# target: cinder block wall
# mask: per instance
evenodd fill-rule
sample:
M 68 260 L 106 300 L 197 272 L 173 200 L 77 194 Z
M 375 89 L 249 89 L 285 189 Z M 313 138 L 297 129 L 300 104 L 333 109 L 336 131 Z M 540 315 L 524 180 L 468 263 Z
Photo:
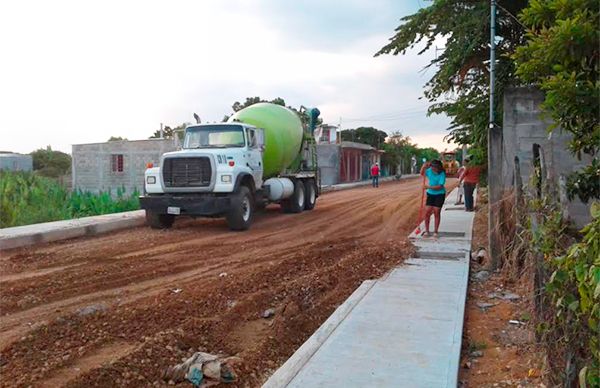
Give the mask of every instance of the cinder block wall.
M 0 154 L 0 170 L 13 171 L 32 171 L 33 169 L 32 155 L 12 154 Z
M 136 189 L 141 193 L 143 189 L 144 173 L 147 163 L 151 162 L 158 166 L 162 153 L 177 150 L 177 143 L 170 139 L 150 139 L 135 141 L 114 141 L 103 143 L 72 145 L 72 175 L 73 189 L 95 192 L 110 190 L 114 196 L 118 188 L 124 187 L 127 193 L 133 193 Z M 111 165 L 112 154 L 123 154 L 123 172 L 113 172 Z
M 556 127 L 550 135 L 548 129 L 552 123 L 547 116 L 541 109 L 541 104 L 544 99 L 544 94 L 539 89 L 531 87 L 520 87 L 507 89 L 504 95 L 503 137 L 502 166 L 504 187 L 513 187 L 515 174 L 515 155 L 519 158 L 521 177 L 526 190 L 531 190 L 530 186 L 534 155 L 533 150 L 535 143 L 540 146 L 543 157 L 545 175 L 544 179 L 559 193 L 560 182 L 565 180 L 568 175 L 584 166 L 590 162 L 590 157 L 579 160 L 569 152 L 567 146 L 572 136 Z M 563 198 L 565 213 L 579 227 L 590 221 L 589 205 L 577 200 L 570 202 Z
M 317 144 L 317 158 L 318 164 L 321 174 L 321 184 L 324 186 L 338 184 L 340 180 L 340 146 L 337 144 Z

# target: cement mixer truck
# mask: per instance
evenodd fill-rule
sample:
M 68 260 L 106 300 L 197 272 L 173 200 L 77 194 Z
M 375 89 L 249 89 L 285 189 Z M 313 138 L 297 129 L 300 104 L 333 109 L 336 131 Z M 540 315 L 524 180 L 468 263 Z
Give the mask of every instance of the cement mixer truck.
M 141 208 L 145 209 L 147 222 L 152 228 L 169 229 L 177 216 L 208 217 L 225 217 L 229 228 L 236 231 L 245 230 L 251 226 L 256 210 L 270 203 L 279 203 L 284 212 L 297 213 L 314 208 L 319 194 L 319 180 L 315 142 L 313 133 L 319 113 L 317 108 L 307 110 L 311 123 L 305 131 L 297 114 L 288 108 L 270 103 L 258 103 L 236 112 L 226 123 L 189 125 L 186 129 L 182 150 L 162 154 L 159 166 L 152 166 L 145 171 L 144 195 L 140 197 Z

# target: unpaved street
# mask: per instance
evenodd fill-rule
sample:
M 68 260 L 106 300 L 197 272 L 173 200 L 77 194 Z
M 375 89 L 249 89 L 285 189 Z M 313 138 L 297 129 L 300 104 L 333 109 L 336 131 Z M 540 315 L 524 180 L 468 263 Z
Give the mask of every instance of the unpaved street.
M 234 386 L 257 386 L 288 358 L 363 280 L 379 276 L 406 258 L 410 250 L 406 237 L 414 226 L 420 202 L 420 178 L 382 185 L 378 190 L 369 187 L 326 194 L 320 198 L 314 211 L 294 215 L 282 214 L 278 206 L 272 206 L 258 216 L 250 231 L 239 233 L 230 232 L 223 220 L 178 220 L 172 230 L 158 231 L 143 227 L 92 237 L 3 252 L 0 261 L 0 386 L 162 386 L 161 371 L 199 350 L 241 358 L 235 369 L 239 378 Z M 266 320 L 259 315 L 267 308 L 275 308 L 275 316 Z

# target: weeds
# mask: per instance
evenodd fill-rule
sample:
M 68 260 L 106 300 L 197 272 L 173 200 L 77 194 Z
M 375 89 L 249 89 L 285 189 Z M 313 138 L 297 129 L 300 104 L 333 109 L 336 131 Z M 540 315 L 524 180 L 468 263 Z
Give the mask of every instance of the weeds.
M 0 171 L 0 228 L 24 225 L 103 214 L 120 212 L 139 209 L 138 193 L 134 192 L 127 196 L 124 189 L 117 190 L 116 197 L 112 196 L 110 191 L 93 194 L 89 192 L 75 191 L 71 193 L 57 182 L 30 172 L 12 172 Z

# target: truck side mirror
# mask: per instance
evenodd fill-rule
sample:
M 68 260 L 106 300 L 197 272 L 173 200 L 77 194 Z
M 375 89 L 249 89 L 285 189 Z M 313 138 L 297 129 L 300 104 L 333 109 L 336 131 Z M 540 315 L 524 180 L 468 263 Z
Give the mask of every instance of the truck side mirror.
M 256 137 L 256 142 L 258 147 L 261 152 L 264 152 L 265 148 L 265 141 L 264 130 L 260 128 L 257 128 L 255 133 Z

